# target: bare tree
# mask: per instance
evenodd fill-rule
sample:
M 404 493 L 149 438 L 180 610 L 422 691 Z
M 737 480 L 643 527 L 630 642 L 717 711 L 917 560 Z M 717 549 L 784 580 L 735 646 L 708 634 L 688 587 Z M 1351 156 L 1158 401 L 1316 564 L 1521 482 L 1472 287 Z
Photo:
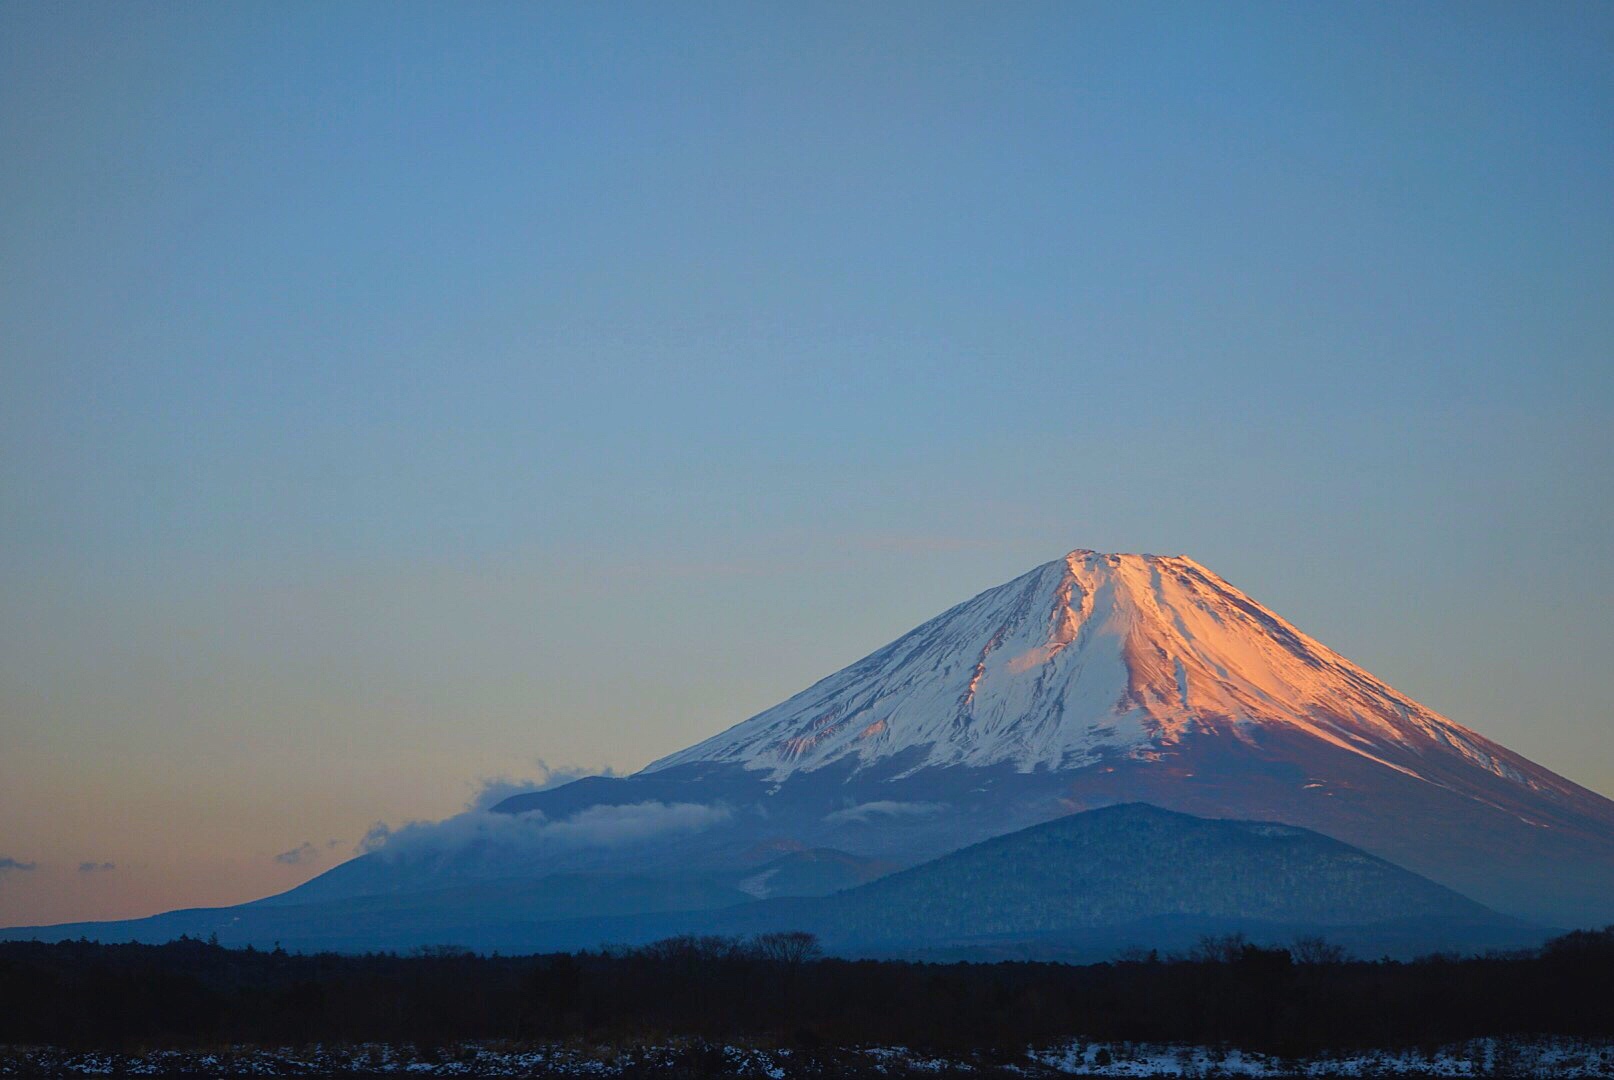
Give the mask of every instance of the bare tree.
M 1194 961 L 1213 963 L 1231 963 L 1241 958 L 1251 945 L 1243 933 L 1236 932 L 1223 935 L 1203 935 L 1188 956 Z
M 1343 947 L 1329 942 L 1321 936 L 1309 935 L 1296 938 L 1291 949 L 1291 953 L 1295 962 L 1301 964 L 1334 964 L 1343 962 L 1347 957 Z
M 761 957 L 768 960 L 793 964 L 798 964 L 820 957 L 822 951 L 816 936 L 808 932 L 799 930 L 764 933 L 754 938 L 754 945 Z

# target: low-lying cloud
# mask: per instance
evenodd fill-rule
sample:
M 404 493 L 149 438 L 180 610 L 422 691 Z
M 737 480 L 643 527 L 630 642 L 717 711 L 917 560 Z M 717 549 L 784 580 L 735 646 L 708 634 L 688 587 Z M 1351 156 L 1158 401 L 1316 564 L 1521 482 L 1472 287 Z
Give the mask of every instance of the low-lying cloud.
M 615 777 L 622 775 L 609 767 L 594 769 L 571 766 L 550 767 L 542 758 L 535 762 L 538 776 L 528 778 L 492 777 L 481 780 L 479 789 L 466 807 L 467 811 L 488 810 L 511 797 L 552 789 L 581 778 L 594 776 Z
M 327 851 L 342 846 L 343 841 L 332 839 L 325 842 L 324 846 L 318 846 L 309 841 L 305 841 L 296 847 L 273 856 L 275 862 L 289 865 L 297 865 L 317 859 Z
M 306 841 L 296 847 L 273 856 L 275 862 L 287 865 L 297 865 L 317 858 L 321 851 L 310 842 Z
M 94 861 L 85 861 L 78 864 L 78 873 L 97 873 L 113 871 L 117 869 L 116 864 L 109 861 L 98 862 Z
M 356 854 L 366 854 L 376 851 L 385 846 L 392 832 L 391 828 L 384 822 L 376 822 L 371 825 L 364 835 L 358 842 L 355 848 Z
M 867 823 L 877 817 L 897 818 L 904 817 L 921 817 L 939 813 L 947 808 L 942 804 L 931 802 L 907 802 L 887 800 L 879 800 L 860 804 L 832 812 L 824 817 L 824 821 L 830 823 Z
M 8 856 L 0 856 L 0 874 L 11 872 L 30 872 L 36 869 L 37 864 L 33 862 L 27 862 Z
M 428 858 L 470 853 L 484 856 L 519 857 L 596 847 L 622 847 L 662 836 L 696 832 L 728 820 L 732 813 L 727 806 L 690 803 L 665 803 L 653 801 L 626 805 L 595 805 L 554 820 L 537 811 L 514 815 L 477 809 L 440 822 L 414 822 L 395 829 L 378 822 L 359 843 L 361 852 L 379 852 L 384 859 Z

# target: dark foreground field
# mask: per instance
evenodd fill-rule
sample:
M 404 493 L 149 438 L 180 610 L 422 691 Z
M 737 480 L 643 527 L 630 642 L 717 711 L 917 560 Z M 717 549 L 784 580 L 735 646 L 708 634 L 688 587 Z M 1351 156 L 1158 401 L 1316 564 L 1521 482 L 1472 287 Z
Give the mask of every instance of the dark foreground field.
M 1566 1075 L 1614 1072 L 1614 934 L 1613 930 L 1565 935 L 1536 952 L 1464 959 L 1432 957 L 1410 963 L 1347 961 L 1316 940 L 1292 950 L 1254 948 L 1234 939 L 1208 940 L 1189 957 L 1134 957 L 1089 967 L 1048 964 L 941 965 L 819 959 L 802 939 L 677 939 L 631 950 L 521 957 L 481 957 L 445 948 L 412 955 L 306 955 L 227 949 L 190 939 L 160 946 L 0 942 L 0 1072 L 155 1071 L 215 1075 L 252 1072 L 422 1072 L 635 1075 L 825 1076 L 1058 1072 L 1283 1075 L 1285 1067 L 1342 1074 L 1430 1072 L 1512 1075 L 1564 1066 Z

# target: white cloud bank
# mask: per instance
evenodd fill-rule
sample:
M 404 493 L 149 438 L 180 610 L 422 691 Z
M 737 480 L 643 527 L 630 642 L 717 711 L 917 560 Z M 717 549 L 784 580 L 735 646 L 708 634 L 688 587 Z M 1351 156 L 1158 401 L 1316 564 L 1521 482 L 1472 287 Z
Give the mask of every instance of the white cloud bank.
M 728 820 L 732 814 L 727 806 L 690 803 L 665 803 L 653 801 L 626 805 L 600 805 L 588 807 L 564 818 L 552 819 L 537 811 L 516 815 L 475 810 L 438 822 L 412 822 L 394 830 L 378 822 L 358 845 L 363 852 L 379 852 L 384 859 L 431 858 L 473 853 L 486 856 L 517 857 L 584 848 L 626 846 L 666 835 L 693 833 Z

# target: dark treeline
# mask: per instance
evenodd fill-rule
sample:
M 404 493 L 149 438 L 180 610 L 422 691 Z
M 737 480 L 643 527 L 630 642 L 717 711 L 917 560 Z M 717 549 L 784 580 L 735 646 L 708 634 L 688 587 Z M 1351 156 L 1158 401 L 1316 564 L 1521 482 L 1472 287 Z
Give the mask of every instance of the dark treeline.
M 409 955 L 295 955 L 183 940 L 162 946 L 0 942 L 0 1043 L 86 1049 L 374 1042 L 436 1046 L 471 1040 L 654 1040 L 678 1037 L 745 1040 L 794 1047 L 900 1044 L 938 1049 L 1022 1048 L 1074 1038 L 1221 1044 L 1294 1055 L 1337 1049 L 1424 1046 L 1488 1035 L 1614 1036 L 1614 928 L 1558 937 L 1539 952 L 1464 959 L 1433 957 L 1409 963 L 1347 961 L 1319 941 L 1300 943 L 1293 950 L 1258 948 L 1236 938 L 1208 940 L 1190 957 L 1135 956 L 1092 966 L 1029 963 L 939 964 L 821 959 L 806 935 L 773 935 L 759 939 L 682 938 L 635 949 L 525 957 L 483 957 L 445 947 Z

